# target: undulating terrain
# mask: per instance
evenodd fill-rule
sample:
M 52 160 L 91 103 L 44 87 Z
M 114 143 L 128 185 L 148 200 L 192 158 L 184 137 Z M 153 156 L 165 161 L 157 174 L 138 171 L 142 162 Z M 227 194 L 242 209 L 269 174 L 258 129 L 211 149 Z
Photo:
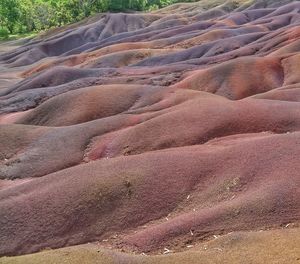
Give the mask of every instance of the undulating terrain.
M 204 0 L 194 3 L 176 4 L 157 11 L 142 13 L 110 13 L 96 15 L 79 23 L 50 31 L 34 39 L 0 44 L 0 257 L 0 264 L 79 263 L 181 263 L 300 263 L 300 1 L 280 0 L 227 1 L 215 0 Z

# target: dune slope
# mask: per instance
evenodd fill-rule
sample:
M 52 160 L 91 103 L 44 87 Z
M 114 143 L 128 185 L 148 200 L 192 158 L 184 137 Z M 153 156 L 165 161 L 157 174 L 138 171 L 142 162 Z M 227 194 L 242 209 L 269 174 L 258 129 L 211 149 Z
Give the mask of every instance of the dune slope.
M 173 5 L 153 12 L 99 14 L 82 22 L 46 33 L 11 50 L 8 43 L 1 44 L 0 55 L 0 257 L 0 263 L 74 263 L 240 263 L 247 257 L 250 263 L 299 263 L 300 179 L 300 1 L 280 0 L 227 1 L 204 0 L 198 2 Z

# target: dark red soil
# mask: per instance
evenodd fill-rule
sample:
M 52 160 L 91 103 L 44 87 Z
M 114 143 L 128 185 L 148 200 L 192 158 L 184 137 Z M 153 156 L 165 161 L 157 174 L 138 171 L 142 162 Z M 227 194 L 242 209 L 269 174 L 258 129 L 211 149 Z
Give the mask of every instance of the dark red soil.
M 9 85 L 1 81 L 0 97 L 0 256 L 18 255 L 41 251 L 46 248 L 57 248 L 97 241 L 102 246 L 132 252 L 159 253 L 164 247 L 182 251 L 188 245 L 230 232 L 280 228 L 300 220 L 300 2 L 283 1 L 225 2 L 215 0 L 189 4 L 180 4 L 150 13 L 120 14 L 101 14 L 75 25 L 51 32 L 14 50 L 1 54 L 0 70 L 22 81 Z

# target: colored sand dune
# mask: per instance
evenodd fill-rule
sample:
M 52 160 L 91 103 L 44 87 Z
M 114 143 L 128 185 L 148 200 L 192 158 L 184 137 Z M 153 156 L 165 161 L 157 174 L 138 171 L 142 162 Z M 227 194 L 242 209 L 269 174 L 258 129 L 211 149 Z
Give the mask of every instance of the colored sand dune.
M 300 219 L 300 1 L 279 0 L 233 1 L 204 0 L 196 3 L 177 4 L 149 13 L 116 13 L 100 14 L 73 25 L 54 30 L 31 40 L 1 44 L 0 53 L 0 257 L 0 263 L 242 263 L 246 259 L 251 263 L 300 263 L 299 223 Z

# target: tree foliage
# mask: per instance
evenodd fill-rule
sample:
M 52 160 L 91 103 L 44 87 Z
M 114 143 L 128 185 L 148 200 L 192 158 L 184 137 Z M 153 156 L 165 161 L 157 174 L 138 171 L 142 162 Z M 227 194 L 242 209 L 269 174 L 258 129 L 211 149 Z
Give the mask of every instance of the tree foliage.
M 166 6 L 173 3 L 179 2 L 179 0 L 0 0 L 0 36 L 8 33 L 13 34 L 24 33 L 36 31 L 36 32 L 78 21 L 84 18 L 96 13 L 109 11 L 114 12 L 134 10 L 138 11 L 149 10 Z M 185 0 L 185 2 L 190 2 L 194 0 Z

